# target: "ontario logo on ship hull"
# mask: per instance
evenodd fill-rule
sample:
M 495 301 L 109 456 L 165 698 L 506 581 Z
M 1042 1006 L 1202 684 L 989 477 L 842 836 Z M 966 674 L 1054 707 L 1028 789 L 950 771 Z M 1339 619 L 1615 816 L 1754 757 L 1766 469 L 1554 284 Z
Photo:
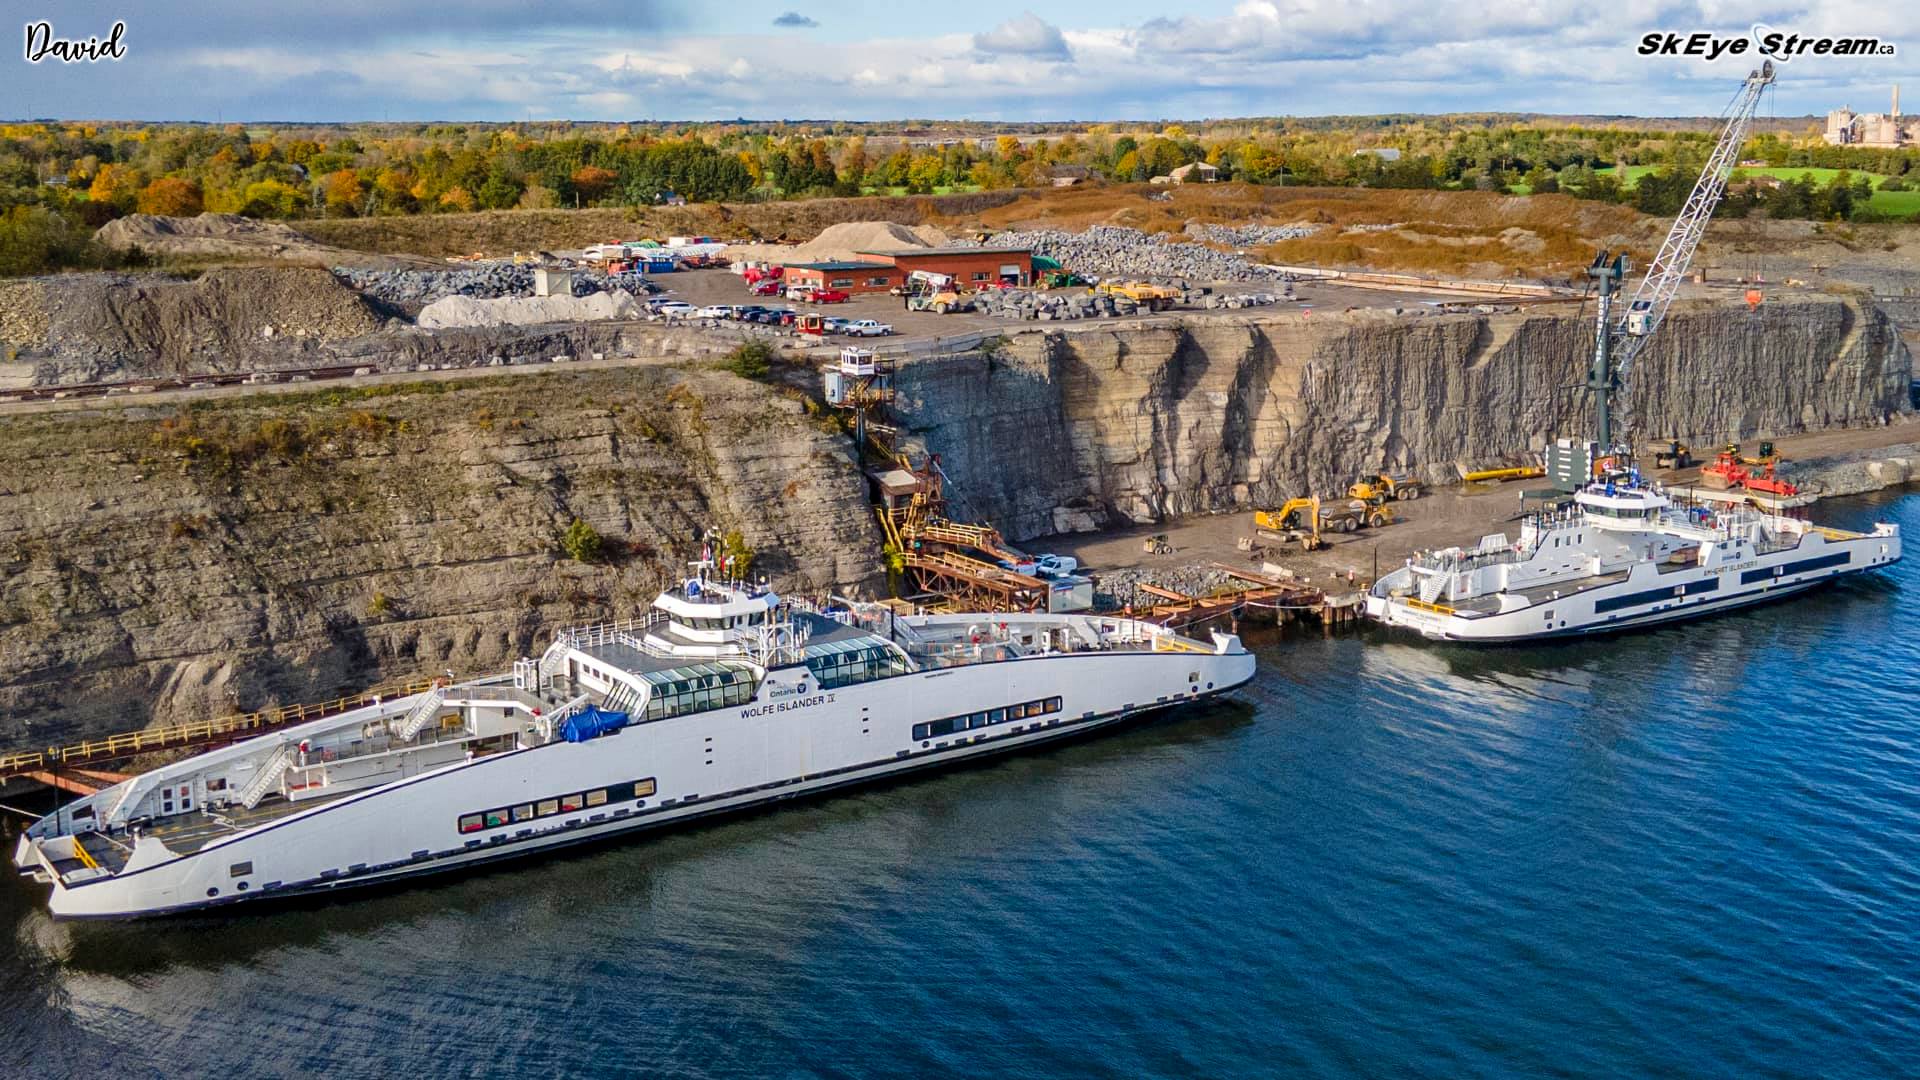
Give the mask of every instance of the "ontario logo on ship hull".
M 1764 24 L 1754 24 L 1746 35 L 1730 35 L 1701 31 L 1681 33 L 1655 31 L 1642 35 L 1636 50 L 1641 56 L 1679 56 L 1694 57 L 1711 62 L 1726 57 L 1756 56 L 1783 63 L 1801 56 L 1897 56 L 1897 45 L 1875 36 L 1806 35 L 1795 32 L 1778 30 Z

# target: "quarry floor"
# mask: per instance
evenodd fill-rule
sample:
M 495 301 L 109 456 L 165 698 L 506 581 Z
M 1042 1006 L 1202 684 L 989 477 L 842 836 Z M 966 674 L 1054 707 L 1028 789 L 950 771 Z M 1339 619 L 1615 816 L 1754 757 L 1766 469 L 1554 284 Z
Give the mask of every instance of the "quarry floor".
M 1350 571 L 1358 582 L 1373 579 L 1376 565 L 1383 571 L 1396 567 L 1415 551 L 1474 544 L 1481 536 L 1501 532 L 1517 536 L 1521 491 L 1541 486 L 1540 480 L 1483 485 L 1470 492 L 1458 486 L 1428 491 L 1415 501 L 1393 504 L 1401 520 L 1387 527 L 1326 536 L 1328 548 L 1307 554 L 1296 545 L 1268 545 L 1251 553 L 1237 549 L 1238 539 L 1254 536 L 1250 511 L 1194 516 L 1173 522 L 1092 533 L 1058 535 L 1023 543 L 1025 550 L 1073 556 L 1094 572 L 1132 567 L 1173 569 L 1211 564 L 1258 572 L 1264 562 L 1278 565 L 1313 583 L 1344 582 Z M 1920 418 L 1872 428 L 1822 432 L 1776 439 L 1776 449 L 1790 462 L 1865 453 L 1920 443 Z M 1163 534 L 1173 549 L 1169 554 L 1148 554 L 1143 549 L 1145 540 Z M 1664 482 L 1693 479 L 1698 470 L 1662 471 L 1652 474 Z

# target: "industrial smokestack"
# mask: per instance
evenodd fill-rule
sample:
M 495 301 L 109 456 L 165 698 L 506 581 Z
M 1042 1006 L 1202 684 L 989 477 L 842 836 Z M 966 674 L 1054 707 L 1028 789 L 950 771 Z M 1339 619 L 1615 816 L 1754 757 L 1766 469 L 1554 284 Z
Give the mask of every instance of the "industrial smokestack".
M 1898 84 L 1894 84 L 1892 91 L 1891 116 L 1893 119 L 1897 120 L 1900 114 L 1899 105 L 1899 89 Z

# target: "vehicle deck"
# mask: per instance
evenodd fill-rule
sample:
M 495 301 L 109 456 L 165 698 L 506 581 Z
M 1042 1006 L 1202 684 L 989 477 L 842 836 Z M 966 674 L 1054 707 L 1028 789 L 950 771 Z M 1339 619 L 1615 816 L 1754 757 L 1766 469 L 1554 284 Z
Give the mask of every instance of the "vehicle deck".
M 1524 598 L 1529 606 L 1576 594 L 1583 591 L 1618 583 L 1627 579 L 1629 571 L 1617 571 L 1567 582 L 1555 583 L 1496 593 L 1450 604 L 1456 612 L 1471 617 L 1498 614 L 1501 609 L 1500 598 L 1504 596 L 1519 596 Z

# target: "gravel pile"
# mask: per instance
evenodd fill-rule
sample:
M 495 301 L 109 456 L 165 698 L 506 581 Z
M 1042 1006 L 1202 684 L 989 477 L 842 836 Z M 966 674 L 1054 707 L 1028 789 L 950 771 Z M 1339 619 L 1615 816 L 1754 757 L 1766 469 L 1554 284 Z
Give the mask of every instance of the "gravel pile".
M 1196 239 L 1229 245 L 1238 248 L 1251 248 L 1309 236 L 1317 230 L 1312 225 L 1252 225 L 1232 226 L 1202 223 L 1188 223 L 1185 232 Z
M 999 318 L 1033 321 L 1066 321 L 1124 316 L 1142 313 L 1141 307 L 1125 297 L 1088 294 L 1084 292 L 1062 294 L 1013 290 L 986 290 L 974 298 L 975 310 Z M 1282 296 L 1271 293 L 1217 294 L 1207 289 L 1184 288 L 1180 306 L 1212 309 L 1240 309 L 1266 306 L 1294 299 L 1290 284 Z
M 334 268 L 334 274 L 367 296 L 397 306 L 425 305 L 452 296 L 482 299 L 532 296 L 534 285 L 534 267 L 499 263 L 444 270 L 377 270 Z M 606 291 L 642 295 L 659 292 L 661 287 L 638 275 L 610 276 L 598 270 L 573 269 L 573 296 L 583 297 Z
M 1103 278 L 1141 278 L 1153 280 L 1242 281 L 1269 279 L 1276 276 L 1243 257 L 1195 243 L 1173 240 L 1126 227 L 1099 225 L 1080 233 L 1050 229 L 1009 231 L 993 235 L 986 243 L 991 246 L 1031 247 L 1036 253 L 1050 256 L 1076 272 Z
M 1126 568 L 1095 574 L 1095 607 L 1103 609 L 1121 608 L 1131 604 L 1137 608 L 1150 607 L 1166 601 L 1139 590 L 1139 585 L 1148 584 L 1194 597 L 1205 597 L 1219 591 L 1246 588 L 1245 582 L 1217 569 L 1201 567 L 1176 567 L 1172 568 Z
M 505 297 L 486 299 L 462 296 L 443 297 L 421 310 L 417 322 L 422 328 L 439 328 L 490 326 L 521 326 L 619 319 L 639 319 L 644 314 L 632 297 L 623 293 L 598 292 L 586 296 L 568 297 Z

